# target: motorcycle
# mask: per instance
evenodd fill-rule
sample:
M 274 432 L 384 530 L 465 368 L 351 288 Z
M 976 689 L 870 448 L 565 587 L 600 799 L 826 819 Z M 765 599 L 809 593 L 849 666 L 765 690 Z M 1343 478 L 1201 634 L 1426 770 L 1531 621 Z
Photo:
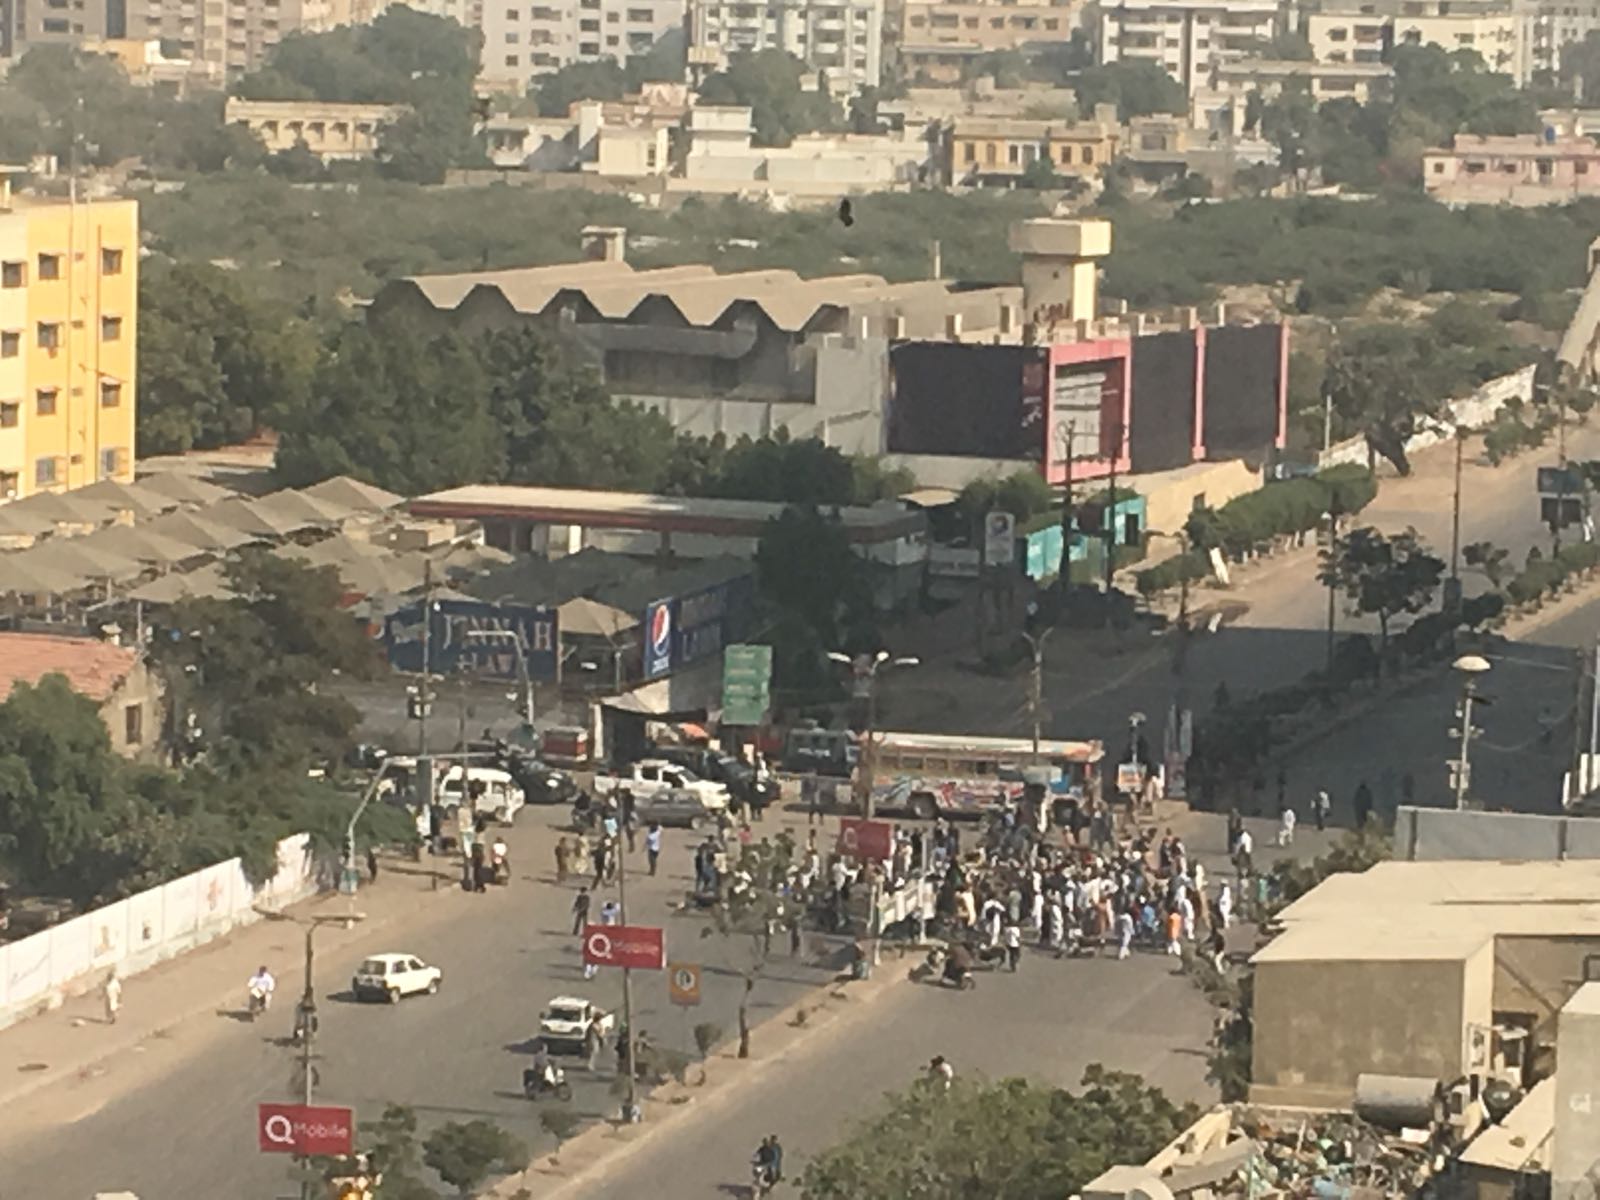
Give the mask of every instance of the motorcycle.
M 561 1068 L 551 1065 L 548 1074 L 536 1068 L 524 1069 L 522 1078 L 524 1095 L 530 1100 L 539 1100 L 550 1094 L 564 1102 L 569 1102 L 572 1098 L 572 1088 Z
M 766 1163 L 756 1159 L 751 1162 L 752 1179 L 750 1193 L 752 1200 L 759 1200 L 769 1194 L 774 1184 L 770 1169 Z
M 490 865 L 490 879 L 495 885 L 508 886 L 511 879 L 511 872 L 508 855 L 491 854 Z
M 270 992 L 260 987 L 251 987 L 249 990 L 247 1008 L 247 1018 L 253 1022 L 258 1016 L 267 1011 L 270 1004 Z

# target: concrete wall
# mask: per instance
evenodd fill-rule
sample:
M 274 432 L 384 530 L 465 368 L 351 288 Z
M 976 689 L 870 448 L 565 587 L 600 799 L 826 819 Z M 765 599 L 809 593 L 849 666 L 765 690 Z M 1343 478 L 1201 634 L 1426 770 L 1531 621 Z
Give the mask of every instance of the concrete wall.
M 1600 819 L 1402 807 L 1397 812 L 1394 843 L 1395 858 L 1411 861 L 1465 860 L 1484 861 L 1552 861 L 1600 858 Z
M 1203 463 L 1170 471 L 1130 476 L 1126 483 L 1147 499 L 1147 529 L 1168 534 L 1181 530 L 1199 502 L 1216 509 L 1236 497 L 1258 490 L 1262 485 L 1262 474 L 1241 460 Z
M 308 835 L 300 834 L 278 843 L 278 873 L 258 887 L 248 881 L 238 859 L 231 859 L 67 921 L 20 940 L 0 946 L 0 1029 L 100 985 L 112 969 L 127 978 L 261 918 L 256 906 L 277 910 L 316 893 L 318 881 Z
M 1255 970 L 1253 1066 L 1250 1098 L 1253 1103 L 1343 1106 L 1352 1102 L 1357 1075 L 1366 1072 L 1454 1079 L 1462 1073 L 1466 963 L 1459 961 L 1337 961 L 1258 963 Z
M 1408 454 L 1438 443 L 1453 435 L 1455 428 L 1475 430 L 1490 424 L 1511 399 L 1519 399 L 1526 403 L 1532 403 L 1535 367 L 1530 366 L 1486 382 L 1467 397 L 1452 401 L 1447 406 L 1448 418 L 1444 424 L 1427 428 L 1408 438 L 1405 444 Z M 1319 468 L 1351 463 L 1365 465 L 1369 459 L 1365 437 L 1358 436 L 1338 443 L 1317 457 Z
M 1556 1076 L 1555 1119 L 1551 1164 L 1551 1200 L 1594 1200 L 1600 1168 L 1600 1124 L 1594 1119 L 1600 1100 L 1600 985 L 1589 984 L 1559 1022 L 1558 1058 L 1560 1066 Z
M 112 747 L 117 753 L 130 758 L 151 757 L 156 751 L 163 720 L 162 691 L 159 678 L 141 658 L 102 707 L 100 715 L 108 730 Z M 130 728 L 128 709 L 138 708 L 137 730 Z M 138 733 L 136 738 L 130 739 L 129 733 Z

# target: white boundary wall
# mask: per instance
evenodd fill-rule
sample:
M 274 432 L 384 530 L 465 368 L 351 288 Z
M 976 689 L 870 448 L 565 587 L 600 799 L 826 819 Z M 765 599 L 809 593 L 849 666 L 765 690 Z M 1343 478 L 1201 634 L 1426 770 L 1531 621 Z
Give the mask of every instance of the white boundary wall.
M 1531 405 L 1534 391 L 1535 365 L 1530 365 L 1514 372 L 1488 381 L 1478 387 L 1470 396 L 1448 402 L 1444 422 L 1430 425 L 1406 440 L 1405 449 L 1410 454 L 1445 440 L 1458 428 L 1477 430 L 1491 424 L 1508 402 L 1516 398 Z M 1337 443 L 1317 456 L 1319 469 L 1344 464 L 1367 465 L 1369 448 L 1363 435 Z
M 218 864 L 48 928 L 29 937 L 0 946 L 0 1030 L 99 984 L 113 967 L 126 978 L 260 919 L 258 908 L 277 910 L 315 894 L 320 889 L 308 834 L 298 834 L 279 842 L 277 850 L 278 871 L 258 888 L 251 887 L 237 858 Z

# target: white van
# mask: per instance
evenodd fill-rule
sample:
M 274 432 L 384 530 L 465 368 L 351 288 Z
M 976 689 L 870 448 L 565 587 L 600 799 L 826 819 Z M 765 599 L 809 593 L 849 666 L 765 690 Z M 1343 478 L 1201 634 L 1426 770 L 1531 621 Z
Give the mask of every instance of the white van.
M 525 795 L 509 772 L 494 768 L 470 766 L 466 769 L 467 792 L 475 812 L 491 814 L 502 824 L 512 824 L 517 813 L 526 803 Z M 438 791 L 444 804 L 459 807 L 463 802 L 461 765 L 448 767 L 441 779 Z

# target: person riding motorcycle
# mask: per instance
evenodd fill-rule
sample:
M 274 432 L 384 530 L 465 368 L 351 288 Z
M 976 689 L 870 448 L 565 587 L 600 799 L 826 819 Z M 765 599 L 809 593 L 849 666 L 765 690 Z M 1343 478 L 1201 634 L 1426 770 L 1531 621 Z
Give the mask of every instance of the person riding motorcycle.
M 782 1179 L 782 1148 L 777 1136 L 773 1134 L 763 1140 L 752 1157 L 752 1167 L 759 1186 L 770 1188 Z
M 257 1010 L 264 1011 L 269 1007 L 272 995 L 275 988 L 275 980 L 266 966 L 262 965 L 250 978 L 247 985 L 249 1001 L 252 1014 Z
M 547 1087 L 553 1087 L 556 1082 L 555 1069 L 547 1047 L 542 1040 L 535 1044 L 531 1068 L 544 1083 Z

